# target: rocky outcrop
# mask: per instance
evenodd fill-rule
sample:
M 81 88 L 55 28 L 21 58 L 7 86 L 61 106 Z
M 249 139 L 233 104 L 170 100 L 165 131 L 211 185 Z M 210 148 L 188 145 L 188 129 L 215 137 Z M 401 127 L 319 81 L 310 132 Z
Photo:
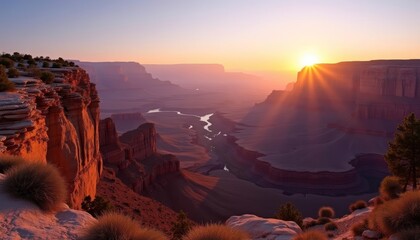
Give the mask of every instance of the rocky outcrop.
M 150 123 L 141 124 L 137 129 L 124 133 L 119 139 L 112 118 L 108 118 L 100 121 L 101 152 L 106 166 L 113 168 L 117 175 L 123 182 L 137 193 L 141 193 L 157 180 L 161 176 L 179 171 L 179 161 L 175 156 L 168 154 L 161 154 L 157 153 L 156 140 L 156 130 L 154 124 Z
M 48 85 L 39 80 L 25 77 L 11 79 L 17 86 L 17 92 L 0 93 L 0 139 L 4 146 L 3 151 L 9 154 L 18 155 L 28 159 L 51 163 L 57 166 L 67 181 L 70 195 L 68 201 L 73 208 L 78 208 L 86 195 L 94 196 L 96 192 L 96 186 L 102 170 L 102 159 L 99 150 L 99 99 L 94 84 L 90 83 L 89 78 L 85 71 L 79 68 L 52 69 L 56 77 L 53 83 Z
M 245 231 L 250 234 L 251 239 L 256 240 L 268 239 L 271 240 L 281 240 L 292 239 L 296 235 L 302 232 L 302 230 L 295 222 L 291 221 L 287 221 L 271 218 L 262 218 L 254 215 L 248 214 L 238 216 L 232 216 L 226 221 L 226 225 L 231 227 L 240 229 Z
M 61 209 L 56 212 L 47 214 L 39 209 L 34 203 L 24 200 L 14 198 L 1 187 L 0 188 L 0 200 L 1 204 L 0 209 L 0 222 L 2 223 L 0 227 L 0 233 L 1 239 L 7 240 L 18 239 L 79 239 L 84 229 L 87 225 L 96 221 L 90 214 L 84 211 L 79 211 L 71 209 L 65 204 L 63 202 Z M 5 175 L 0 174 L 0 187 Z
M 156 131 L 155 127 L 153 123 L 146 123 L 141 125 L 136 129 L 125 133 L 120 136 L 120 141 L 130 146 L 130 149 L 133 157 L 140 161 L 152 156 L 152 155 L 156 154 L 157 150 L 156 139 Z
M 354 105 L 354 116 L 363 119 L 378 119 L 399 120 L 409 113 L 414 112 L 420 115 L 420 60 L 375 60 L 364 62 L 345 62 L 334 64 L 320 64 L 313 67 L 307 67 L 301 70 L 298 74 L 298 78 L 293 91 L 297 95 L 303 96 L 319 101 L 324 100 L 323 104 L 331 105 L 340 102 L 348 102 Z

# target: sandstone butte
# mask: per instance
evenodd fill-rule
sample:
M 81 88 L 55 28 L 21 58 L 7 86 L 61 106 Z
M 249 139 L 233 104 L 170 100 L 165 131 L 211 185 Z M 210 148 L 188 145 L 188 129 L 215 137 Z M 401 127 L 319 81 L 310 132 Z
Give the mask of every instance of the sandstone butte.
M 88 74 L 82 69 L 77 67 L 72 68 L 50 69 L 55 75 L 53 84 L 46 84 L 39 80 L 27 77 L 11 78 L 10 80 L 14 82 L 17 90 L 13 92 L 0 92 L 0 149 L 3 153 L 21 156 L 26 159 L 33 161 L 40 161 L 46 163 L 51 163 L 58 167 L 67 182 L 69 195 L 68 202 L 72 208 L 79 209 L 82 201 L 87 196 L 96 196 L 96 186 L 99 181 L 103 166 L 99 145 L 99 98 L 94 84 L 90 82 Z

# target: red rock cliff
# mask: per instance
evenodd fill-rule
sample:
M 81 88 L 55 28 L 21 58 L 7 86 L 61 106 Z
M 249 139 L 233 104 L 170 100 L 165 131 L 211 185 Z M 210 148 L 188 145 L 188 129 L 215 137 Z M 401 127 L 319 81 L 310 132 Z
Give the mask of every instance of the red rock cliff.
M 10 154 L 20 155 L 28 159 L 51 163 L 57 166 L 68 182 L 69 197 L 68 202 L 74 208 L 78 208 L 86 195 L 95 196 L 96 188 L 102 169 L 102 160 L 99 148 L 99 99 L 94 84 L 90 83 L 89 77 L 85 71 L 79 68 L 53 69 L 56 78 L 53 83 L 48 85 L 39 80 L 23 77 L 12 79 L 17 86 L 18 91 L 9 93 L 0 93 L 0 141 L 4 146 L 3 151 Z

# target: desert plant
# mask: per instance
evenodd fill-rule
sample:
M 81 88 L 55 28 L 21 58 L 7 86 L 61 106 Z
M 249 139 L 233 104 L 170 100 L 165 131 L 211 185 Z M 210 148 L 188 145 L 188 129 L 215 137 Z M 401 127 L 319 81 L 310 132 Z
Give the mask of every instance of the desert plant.
M 366 217 L 366 219 L 359 221 L 353 224 L 350 228 L 353 234 L 353 236 L 361 236 L 364 231 L 367 230 L 368 230 L 368 220 Z
M 190 222 L 189 222 L 186 213 L 181 210 L 178 214 L 176 222 L 174 222 L 171 228 L 172 235 L 172 239 L 175 240 L 183 239 L 181 238 L 188 233 L 192 226 Z
M 10 91 L 14 89 L 15 87 L 14 83 L 9 80 L 6 73 L 5 69 L 1 64 L 0 67 L 0 92 L 6 91 Z
M 327 236 L 323 233 L 320 231 L 309 231 L 302 233 L 295 236 L 292 240 L 328 240 Z
M 365 202 L 367 201 L 359 200 L 355 202 L 350 205 L 349 208 L 350 212 L 354 212 L 356 210 L 367 208 L 368 204 Z
M 47 84 L 51 84 L 54 80 L 55 76 L 52 72 L 46 71 L 42 71 L 40 77 L 40 78 L 43 82 Z
M 51 211 L 57 209 L 61 203 L 65 202 L 66 196 L 66 188 L 65 181 L 57 169 L 53 165 L 38 163 L 24 163 L 16 166 L 8 170 L 4 181 L 5 188 L 8 192 L 16 197 L 28 200 L 36 204 L 44 211 Z
M 29 54 L 24 54 L 23 59 L 27 60 L 31 60 L 34 58 Z
M 10 58 L 5 57 L 1 57 L 0 60 L 0 65 L 2 65 L 6 68 L 10 68 L 14 66 L 14 61 Z
M 9 78 L 14 78 L 19 77 L 19 71 L 15 68 L 11 68 L 9 69 L 7 74 Z
M 134 239 L 155 240 L 163 240 L 168 239 L 165 235 L 157 231 L 149 229 L 144 229 L 136 222 L 130 218 L 126 216 L 116 213 L 109 212 L 99 217 L 97 222 L 95 222 L 87 226 L 84 230 L 81 237 L 82 240 L 128 240 Z
M 337 224 L 333 222 L 330 222 L 324 225 L 324 229 L 327 231 L 333 231 L 337 229 L 338 229 L 338 228 Z
M 418 147 L 420 144 L 420 119 L 417 119 L 413 112 L 405 117 L 403 122 L 398 126 L 393 140 L 389 143 L 389 147 L 385 155 L 385 159 L 392 174 L 399 177 L 404 180 L 404 191 L 411 180 L 413 190 L 417 189 L 417 175 L 420 169 L 420 148 Z
M 28 59 L 30 60 L 27 60 L 27 64 L 30 66 L 36 66 L 37 64 L 35 60 L 32 59 Z
M 302 226 L 303 220 L 302 214 L 300 212 L 292 203 L 288 202 L 282 205 L 281 205 L 279 209 L 275 215 L 275 218 L 287 221 L 292 221 L 296 222 L 299 226 Z
M 62 66 L 62 64 L 57 62 L 55 62 L 52 64 L 52 68 L 61 68 Z
M 401 192 L 402 192 L 402 188 L 398 177 L 392 176 L 386 176 L 382 181 L 380 185 L 380 189 L 379 190 L 381 198 L 386 201 L 392 199 L 398 198 Z
M 114 209 L 114 208 L 110 202 L 100 196 L 96 196 L 94 200 L 92 201 L 90 196 L 86 196 L 81 206 L 84 211 L 85 211 L 89 213 L 96 218 L 104 214 L 105 213 L 110 211 Z
M 317 225 L 317 221 L 315 220 L 309 220 L 311 221 L 304 222 L 302 227 L 303 229 L 307 229 L 309 228 Z
M 331 219 L 327 217 L 321 217 L 317 219 L 317 225 L 323 225 L 328 223 L 331 222 Z
M 188 233 L 183 239 L 186 240 L 246 240 L 250 239 L 249 235 L 246 232 L 223 225 L 219 224 L 211 224 L 209 225 L 201 226 L 197 226 L 191 229 Z
M 417 192 L 410 192 L 403 194 L 399 199 L 391 200 L 380 206 L 377 211 L 374 211 L 375 219 L 378 227 L 381 232 L 388 236 L 395 233 L 400 232 L 404 230 L 414 229 L 420 227 L 420 192 L 416 191 Z
M 43 68 L 49 68 L 50 67 L 50 63 L 45 61 L 44 61 L 42 65 Z
M 18 156 L 8 155 L 1 155 L 0 158 L 0 173 L 4 174 L 6 171 L 13 167 L 21 164 L 25 162 L 26 161 L 22 158 Z
M 330 207 L 324 206 L 325 207 L 321 207 L 318 212 L 318 216 L 321 218 L 322 217 L 330 218 L 334 218 L 335 214 L 335 213 L 334 209 Z

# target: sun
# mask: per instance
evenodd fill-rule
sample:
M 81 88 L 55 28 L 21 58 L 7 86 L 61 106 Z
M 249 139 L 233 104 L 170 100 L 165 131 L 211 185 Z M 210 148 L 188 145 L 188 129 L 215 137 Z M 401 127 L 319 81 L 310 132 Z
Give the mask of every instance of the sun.
M 312 66 L 317 63 L 318 63 L 319 59 L 317 55 L 309 53 L 303 55 L 300 61 L 301 68 L 302 67 L 308 67 Z

